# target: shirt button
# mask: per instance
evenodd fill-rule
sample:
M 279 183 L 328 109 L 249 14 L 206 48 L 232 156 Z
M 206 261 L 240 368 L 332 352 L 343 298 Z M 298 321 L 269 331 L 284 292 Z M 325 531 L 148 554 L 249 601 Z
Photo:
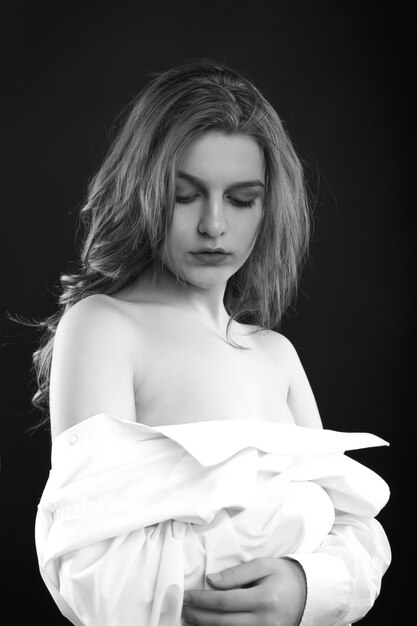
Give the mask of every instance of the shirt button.
M 78 441 L 78 437 L 77 435 L 73 435 L 69 440 L 70 445 L 73 445 L 77 443 Z

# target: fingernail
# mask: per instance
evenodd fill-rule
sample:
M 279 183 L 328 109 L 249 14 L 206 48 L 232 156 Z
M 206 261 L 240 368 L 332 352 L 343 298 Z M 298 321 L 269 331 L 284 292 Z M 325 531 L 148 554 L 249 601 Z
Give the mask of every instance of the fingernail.
M 214 574 L 207 575 L 207 577 L 210 581 L 215 582 L 220 582 L 222 579 L 222 574 L 220 573 L 212 573 Z

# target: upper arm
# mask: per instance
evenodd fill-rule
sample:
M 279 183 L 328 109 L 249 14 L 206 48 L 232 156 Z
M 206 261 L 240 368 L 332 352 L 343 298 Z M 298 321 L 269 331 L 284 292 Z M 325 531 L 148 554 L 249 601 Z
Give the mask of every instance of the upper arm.
M 50 387 L 50 411 L 52 438 L 80 421 L 99 413 L 106 412 L 125 419 L 136 420 L 133 376 L 132 335 L 129 331 L 129 327 L 121 313 L 108 298 L 96 294 L 76 304 L 65 313 L 61 319 L 56 332 L 52 357 Z
M 279 335 L 281 344 L 281 348 L 285 354 L 285 361 L 289 384 L 287 402 L 295 421 L 297 425 L 307 427 L 322 428 L 322 423 L 316 401 L 308 379 L 299 357 L 292 343 L 282 335 Z

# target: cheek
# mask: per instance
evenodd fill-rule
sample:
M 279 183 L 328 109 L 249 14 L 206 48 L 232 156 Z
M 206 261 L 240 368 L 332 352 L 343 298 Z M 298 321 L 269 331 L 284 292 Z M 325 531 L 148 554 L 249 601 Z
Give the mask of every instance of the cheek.
M 236 232 L 238 239 L 244 247 L 248 247 L 252 245 L 255 241 L 258 233 L 261 227 L 263 214 L 262 211 L 258 211 L 255 213 L 250 215 L 247 220 L 236 225 Z
M 181 230 L 173 228 L 168 238 L 168 246 L 171 254 L 175 255 L 182 252 L 187 246 L 187 233 Z
M 183 219 L 175 219 L 175 214 L 170 231 L 166 238 L 164 246 L 164 260 L 171 269 L 181 262 L 184 253 L 189 251 L 192 247 L 190 239 L 189 229 Z
M 183 207 L 177 208 L 174 211 L 173 219 L 170 233 L 168 238 L 172 243 L 172 248 L 182 248 L 188 245 L 190 239 L 191 233 L 196 226 L 193 219 L 194 218 L 193 213 L 187 206 Z

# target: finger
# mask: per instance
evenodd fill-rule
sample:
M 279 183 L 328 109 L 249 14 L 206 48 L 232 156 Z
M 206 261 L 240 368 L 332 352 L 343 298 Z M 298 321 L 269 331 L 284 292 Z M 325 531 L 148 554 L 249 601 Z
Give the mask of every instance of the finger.
M 223 613 L 252 611 L 256 610 L 259 603 L 258 590 L 256 587 L 247 589 L 237 589 L 222 591 L 200 590 L 187 591 L 184 595 L 184 606 L 190 605 L 194 607 L 216 612 Z
M 274 572 L 269 559 L 259 558 L 224 570 L 218 573 L 212 574 L 207 576 L 207 580 L 212 586 L 223 589 L 227 589 L 239 587 L 252 583 Z
M 183 612 L 183 617 L 186 621 L 186 623 L 198 626 L 257 626 L 258 622 L 256 616 L 251 613 L 247 613 L 243 612 L 222 614 L 221 613 L 208 611 L 189 605 L 184 605 Z

